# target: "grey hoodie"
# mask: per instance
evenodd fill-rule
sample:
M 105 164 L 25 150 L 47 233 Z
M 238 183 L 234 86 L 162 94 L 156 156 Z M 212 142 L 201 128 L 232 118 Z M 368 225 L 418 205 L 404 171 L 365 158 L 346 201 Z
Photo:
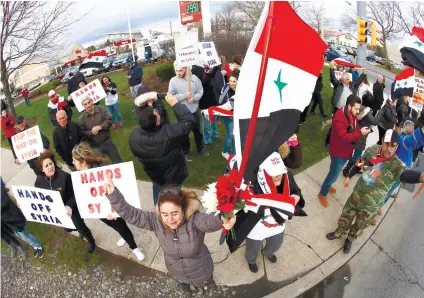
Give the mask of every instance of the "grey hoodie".
M 191 85 L 191 92 L 194 99 L 194 103 L 189 103 L 186 95 L 188 91 L 188 82 L 187 78 L 180 78 L 176 76 L 171 79 L 169 83 L 168 92 L 175 96 L 176 96 L 177 100 L 183 104 L 189 109 L 191 113 L 195 113 L 198 109 L 200 99 L 203 95 L 203 87 L 201 81 L 194 75 L 190 75 Z

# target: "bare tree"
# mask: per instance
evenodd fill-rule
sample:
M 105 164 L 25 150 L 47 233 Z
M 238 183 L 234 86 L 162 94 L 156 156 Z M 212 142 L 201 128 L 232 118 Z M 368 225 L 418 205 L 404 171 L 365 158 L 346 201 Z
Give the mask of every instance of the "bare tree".
M 423 28 L 424 26 L 424 2 L 415 2 L 409 6 L 408 10 L 405 9 L 405 5 L 410 4 L 408 3 L 395 2 L 394 6 L 396 18 L 398 24 L 401 28 L 404 33 L 411 33 L 413 27 L 415 26 Z
M 235 31 L 237 26 L 237 17 L 236 15 L 237 11 L 235 8 L 235 3 L 228 3 L 219 14 L 221 22 L 220 23 L 221 27 L 228 33 L 229 32 Z
M 386 60 L 386 68 L 390 69 L 389 59 L 388 55 L 387 46 L 387 42 L 394 39 L 398 37 L 398 35 L 402 30 L 401 26 L 399 26 L 396 16 L 396 2 L 367 2 L 368 15 L 381 27 L 382 31 L 382 38 L 381 42 L 383 46 Z
M 175 58 L 175 44 L 173 39 L 171 40 L 161 41 L 159 44 L 161 49 L 164 51 L 164 57 L 167 58 L 174 60 Z
M 73 3 L 69 2 L 40 2 L 20 1 L 10 2 L 2 1 L 0 5 L 1 9 L 1 17 L 0 21 L 2 25 L 0 39 L 0 76 L 4 91 L 9 107 L 11 113 L 16 117 L 16 113 L 10 91 L 9 78 L 12 73 L 28 63 L 32 63 L 36 60 L 40 61 L 44 59 L 50 60 L 52 53 L 57 53 L 61 48 L 62 42 L 71 25 L 78 21 L 84 16 L 74 19 L 70 19 L 70 11 L 72 11 Z
M 221 30 L 221 25 L 220 27 L 221 22 L 221 18 L 219 13 L 215 13 L 211 19 L 211 28 L 212 34 L 217 35 Z
M 350 9 L 343 14 L 342 14 L 339 20 L 340 20 L 341 25 L 342 29 L 343 29 L 349 32 L 356 30 L 357 23 L 356 16 L 356 11 L 352 9 Z
M 265 2 L 259 1 L 235 1 L 237 2 L 233 2 L 234 6 L 234 7 L 238 12 L 242 13 L 244 17 L 244 21 L 248 27 L 253 28 L 255 28 L 258 22 L 263 9 L 265 4 Z
M 300 14 L 302 11 L 302 2 L 298 1 L 289 1 L 290 6 L 296 11 L 296 13 Z
M 319 5 L 316 5 L 315 3 L 310 5 L 305 5 L 302 10 L 302 16 L 303 14 L 305 20 L 309 25 L 317 30 L 320 35 L 322 31 L 324 26 L 329 26 L 331 22 L 330 21 L 329 19 L 325 17 L 325 10 L 323 4 Z

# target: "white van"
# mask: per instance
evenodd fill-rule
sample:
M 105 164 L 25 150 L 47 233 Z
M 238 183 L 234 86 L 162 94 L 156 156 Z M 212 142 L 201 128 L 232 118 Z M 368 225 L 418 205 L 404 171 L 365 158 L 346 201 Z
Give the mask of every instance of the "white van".
M 146 43 L 141 42 L 137 43 L 137 52 L 138 60 L 143 62 L 147 59 L 145 59 L 145 55 L 146 51 L 150 53 L 150 59 L 155 61 L 163 58 L 164 52 L 157 43 Z

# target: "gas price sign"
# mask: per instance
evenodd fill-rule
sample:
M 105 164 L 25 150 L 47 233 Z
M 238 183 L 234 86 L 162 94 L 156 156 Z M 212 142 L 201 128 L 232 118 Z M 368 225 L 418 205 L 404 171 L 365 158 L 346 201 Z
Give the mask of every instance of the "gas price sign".
M 199 1 L 179 1 L 180 14 L 181 24 L 186 24 L 200 21 L 202 20 L 201 7 L 201 2 Z

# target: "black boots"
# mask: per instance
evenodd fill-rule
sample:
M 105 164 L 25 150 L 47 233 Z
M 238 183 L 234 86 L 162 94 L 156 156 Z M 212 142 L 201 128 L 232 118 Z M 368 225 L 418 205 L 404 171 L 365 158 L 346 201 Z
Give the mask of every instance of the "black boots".
M 346 179 L 347 178 L 350 171 L 355 164 L 355 162 L 349 161 L 346 166 L 343 170 L 343 175 Z
M 87 249 L 89 253 L 93 253 L 93 252 L 95 249 L 95 240 L 92 235 L 91 231 L 89 231 L 85 236 L 86 240 L 87 238 L 88 244 L 88 249 Z

